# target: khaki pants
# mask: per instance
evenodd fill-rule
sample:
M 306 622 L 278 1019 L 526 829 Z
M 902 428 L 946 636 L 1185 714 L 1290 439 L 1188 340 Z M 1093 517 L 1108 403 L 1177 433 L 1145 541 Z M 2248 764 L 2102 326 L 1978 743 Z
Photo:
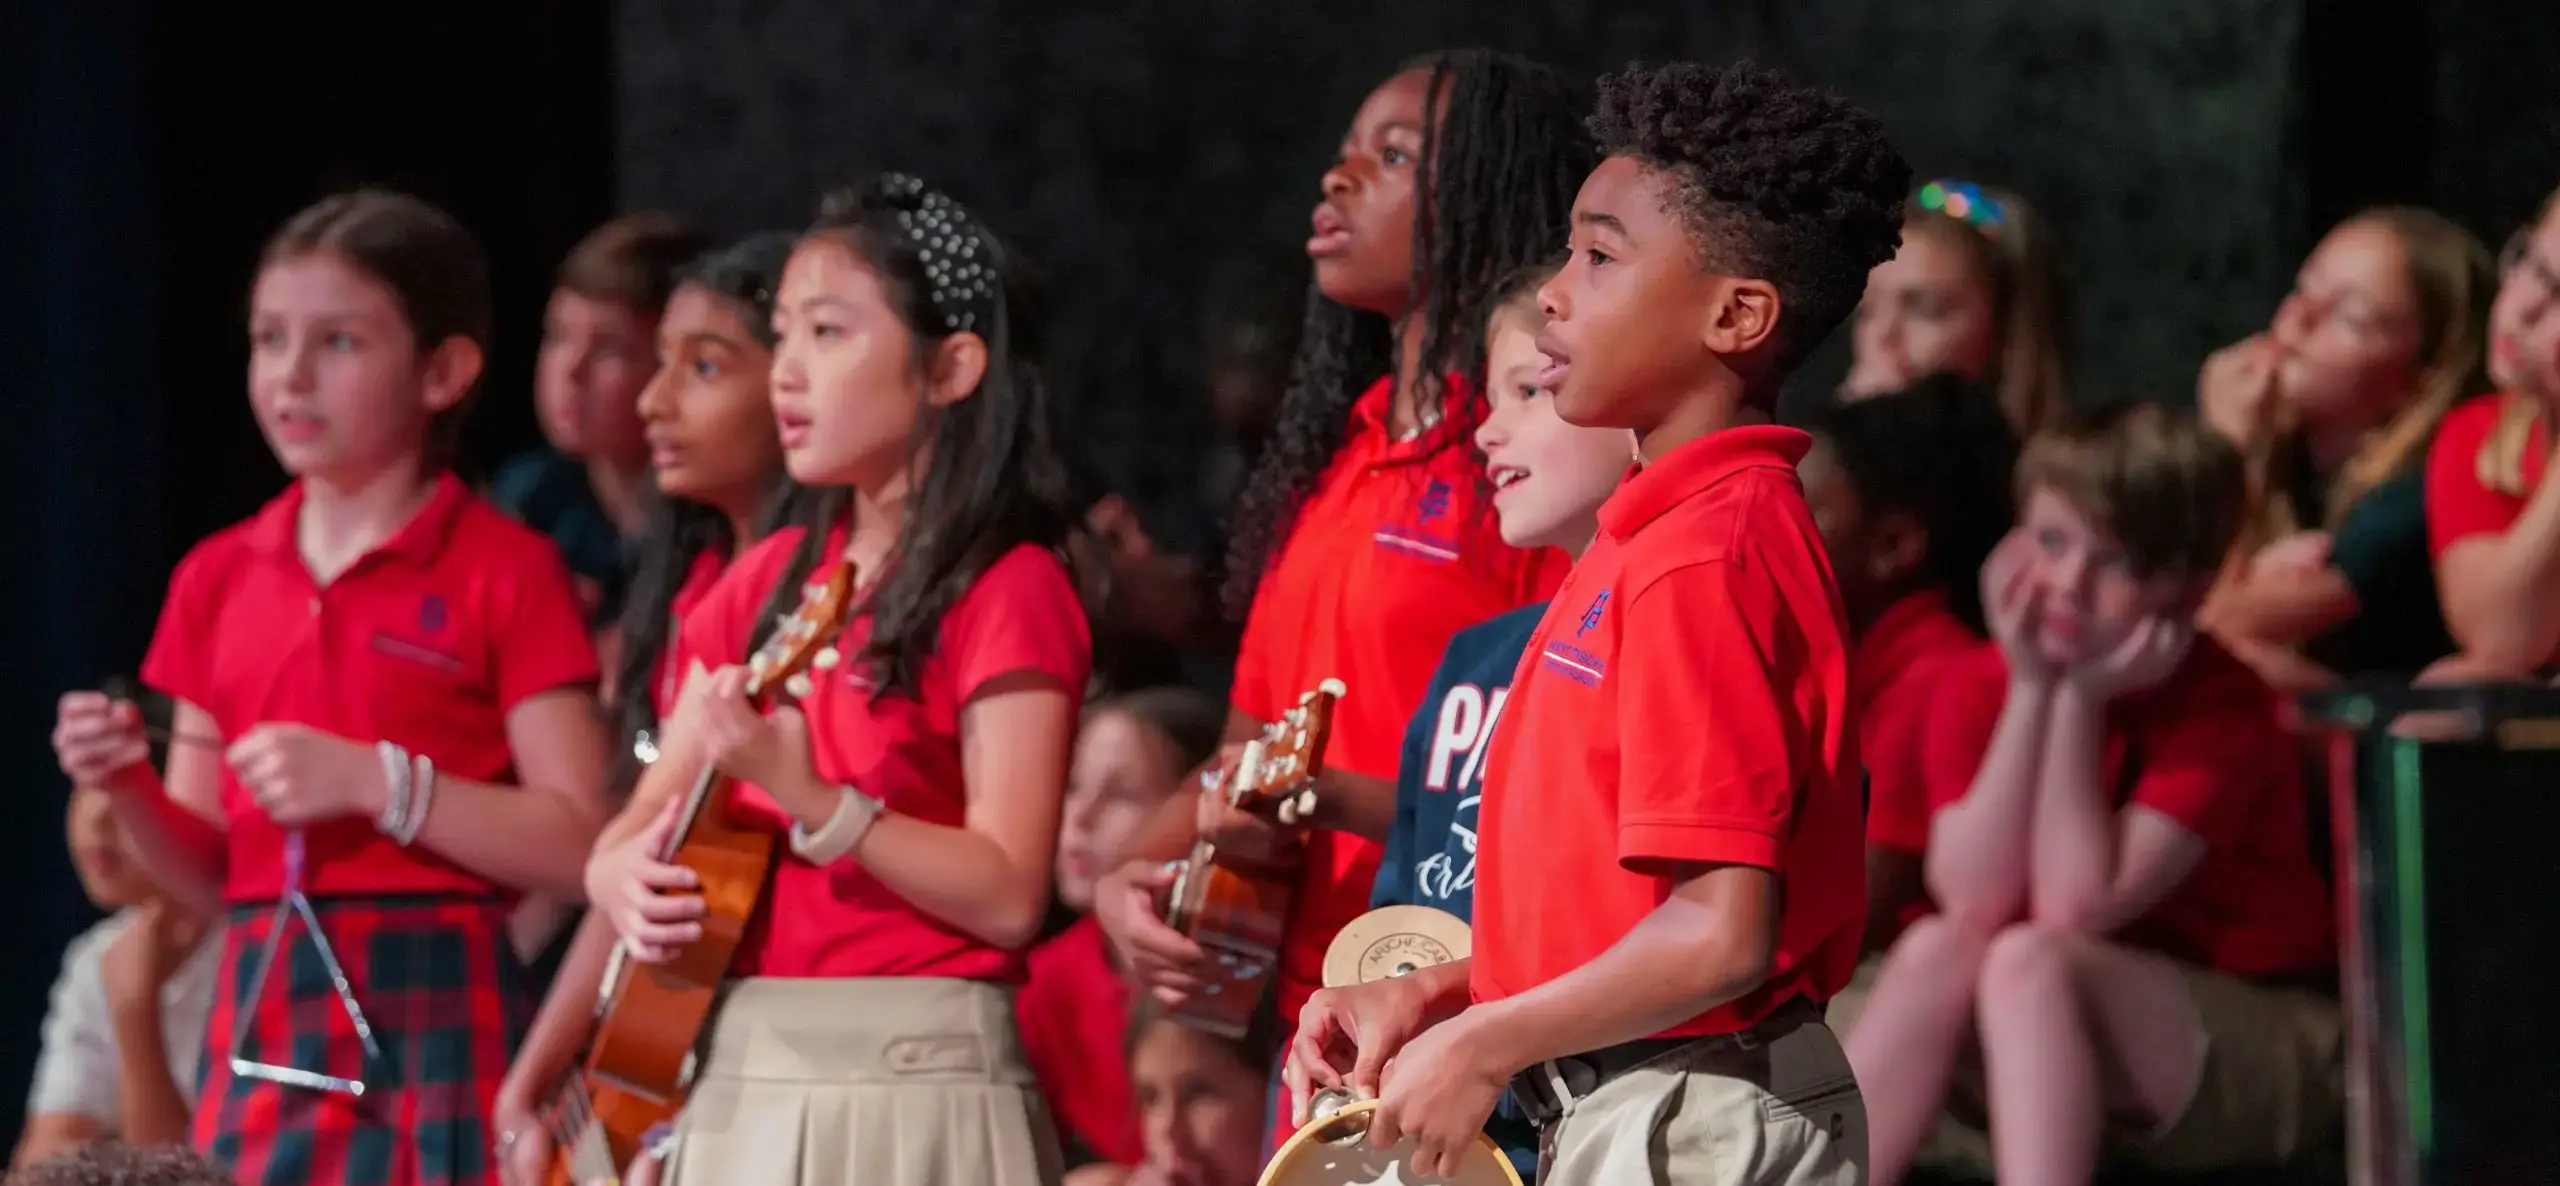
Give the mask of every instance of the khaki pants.
M 1576 1186 L 1855 1186 L 1864 1183 L 1867 1146 L 1865 1110 L 1849 1065 L 1830 1029 L 1817 1019 L 1745 1043 L 1711 1038 L 1677 1048 L 1599 1085 L 1589 1096 L 1567 1102 L 1563 1115 L 1546 1131 L 1540 1182 Z
M 2299 1163 L 2333 1154 L 2344 1124 L 2344 1033 L 2338 1002 L 2313 992 L 2253 983 L 2182 964 L 2179 968 L 2205 1034 L 2204 1069 L 2195 1095 L 2181 1115 L 2156 1131 L 2117 1133 L 2111 1148 L 2129 1162 L 2156 1169 L 2188 1171 Z
M 2117 1125 L 2108 1130 L 2109 1161 L 2167 1171 L 2200 1171 L 2311 1162 L 2334 1154 L 2343 1126 L 2344 1092 L 2343 1027 L 2337 1002 L 2314 992 L 2254 983 L 2184 964 L 2176 965 L 2205 1037 L 2205 1065 L 2195 1096 L 2175 1121 L 2148 1131 Z M 1994 1170 L 1978 1057 L 1968 1057 L 1955 1076 L 1946 1112 L 1914 1162 L 1919 1167 L 1971 1178 L 1991 1178 Z M 1882 960 L 1869 956 L 1849 985 L 1829 1005 L 1828 1020 L 1836 1030 L 1849 1033 L 1867 1002 Z
M 665 1186 L 1052 1186 L 1063 1174 L 1051 1124 L 1020 1046 L 1009 989 L 980 982 L 924 978 L 818 980 L 750 978 L 731 987 L 717 1016 L 700 1078 L 679 1121 Z

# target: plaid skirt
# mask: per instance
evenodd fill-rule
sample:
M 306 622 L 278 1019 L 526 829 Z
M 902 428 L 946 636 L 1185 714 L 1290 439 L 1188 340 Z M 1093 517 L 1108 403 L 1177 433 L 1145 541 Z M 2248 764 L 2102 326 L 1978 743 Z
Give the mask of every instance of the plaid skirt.
M 314 899 L 312 905 L 382 1057 L 369 1059 L 320 955 L 297 914 L 280 921 L 287 936 L 255 1001 L 247 999 L 276 916 L 273 902 L 235 908 L 228 922 L 219 988 L 208 1031 L 191 1143 L 233 1170 L 242 1186 L 492 1186 L 497 1181 L 488 1122 L 497 1090 L 535 1005 L 529 982 L 507 942 L 507 905 L 499 900 L 414 896 Z M 234 1057 L 364 1082 L 361 1099 L 234 1073 Z M 240 1050 L 231 1049 L 242 1012 L 253 1018 Z

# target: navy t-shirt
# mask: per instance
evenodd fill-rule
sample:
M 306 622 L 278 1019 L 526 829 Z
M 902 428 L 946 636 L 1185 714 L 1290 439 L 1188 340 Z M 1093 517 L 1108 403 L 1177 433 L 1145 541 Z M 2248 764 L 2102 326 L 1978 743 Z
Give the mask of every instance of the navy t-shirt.
M 627 544 L 594 493 L 582 464 L 553 450 L 541 449 L 517 456 L 500 467 L 489 484 L 488 498 L 520 521 L 553 539 L 574 575 L 593 583 L 600 597 L 593 616 L 598 627 L 617 619 L 628 573 Z
M 1544 602 L 1515 609 L 1453 635 L 1419 709 L 1408 725 L 1399 768 L 1396 814 L 1372 894 L 1372 907 L 1419 903 L 1471 922 L 1476 866 L 1476 829 L 1483 778 L 1491 739 L 1516 668 L 1547 607 Z M 1515 1112 L 1507 1095 L 1485 1129 L 1526 1180 L 1535 1181 L 1537 1130 Z

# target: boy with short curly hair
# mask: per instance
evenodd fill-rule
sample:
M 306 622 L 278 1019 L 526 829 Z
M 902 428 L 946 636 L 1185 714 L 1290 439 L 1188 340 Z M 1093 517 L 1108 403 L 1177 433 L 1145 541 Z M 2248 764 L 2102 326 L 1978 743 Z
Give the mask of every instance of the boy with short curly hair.
M 1548 367 L 1538 380 L 1567 422 L 1632 430 L 1640 466 L 1599 511 L 1600 530 L 1531 639 L 1493 744 L 1482 804 L 1473 959 L 1318 997 L 1304 1014 L 1295 1056 L 1310 1079 L 1339 1075 L 1341 1048 L 1357 1046 L 1383 1071 L 1371 1141 L 1414 1137 L 1419 1169 L 1447 1173 L 1506 1087 L 1541 1127 L 1546 1181 L 1564 1183 L 1853 1183 L 1862 1180 L 1866 1123 L 1855 1080 L 1819 1013 L 1854 968 L 1865 911 L 1859 765 L 1848 709 L 1847 634 L 1839 593 L 1795 472 L 1809 438 L 1769 423 L 1784 378 L 1857 304 L 1868 272 L 1895 252 L 1910 172 L 1872 115 L 1762 67 L 1674 65 L 1604 77 L 1591 127 L 1605 155 L 1573 206 L 1570 261 L 1541 291 Z

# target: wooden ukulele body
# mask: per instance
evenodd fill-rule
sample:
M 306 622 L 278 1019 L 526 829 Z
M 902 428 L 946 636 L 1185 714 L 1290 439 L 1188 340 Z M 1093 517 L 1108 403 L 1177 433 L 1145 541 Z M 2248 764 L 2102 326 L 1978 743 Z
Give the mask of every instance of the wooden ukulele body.
M 1158 907 L 1170 926 L 1192 938 L 1216 961 L 1223 980 L 1213 980 L 1169 1013 L 1177 1021 L 1236 1040 L 1244 1037 L 1274 977 L 1303 862 L 1248 863 L 1219 857 L 1212 845 L 1200 842 Z
M 762 904 L 777 857 L 777 835 L 739 822 L 733 811 L 734 782 L 706 767 L 683 802 L 678 844 L 660 857 L 695 872 L 703 905 L 702 934 L 664 964 L 637 964 L 617 950 L 577 1088 L 585 1098 L 584 1126 L 602 1137 L 615 1179 L 660 1128 L 678 1116 L 694 1083 L 709 1021 L 740 947 Z M 833 644 L 845 620 L 852 589 L 851 565 L 839 559 L 824 578 L 805 586 L 801 604 L 748 659 L 748 698 L 764 711 L 782 694 L 795 701 L 809 694 L 809 669 L 829 670 L 843 661 Z M 555 1153 L 551 1181 L 558 1186 L 583 1173 L 576 1162 L 579 1146 L 594 1142 L 573 1131 Z
M 763 897 L 776 856 L 776 838 L 771 832 L 737 826 L 728 810 L 732 785 L 723 779 L 688 832 L 673 861 L 696 872 L 705 907 L 702 935 L 666 964 L 626 963 L 603 1006 L 584 1072 L 595 1119 L 619 1169 L 636 1155 L 652 1128 L 671 1121 L 682 1108 L 696 1073 L 698 1052 L 729 970 Z M 565 1173 L 565 1155 L 555 1173 Z
M 1260 860 L 1222 853 L 1206 839 L 1196 842 L 1174 883 L 1158 897 L 1157 909 L 1168 925 L 1195 940 L 1217 963 L 1219 977 L 1169 1012 L 1176 1021 L 1233 1039 L 1246 1035 L 1274 979 L 1304 861 L 1302 849 L 1281 860 Z M 1315 809 L 1314 784 L 1329 737 L 1333 705 L 1345 693 L 1341 682 L 1329 679 L 1263 731 L 1213 789 L 1236 808 L 1273 811 L 1284 825 L 1299 823 Z

